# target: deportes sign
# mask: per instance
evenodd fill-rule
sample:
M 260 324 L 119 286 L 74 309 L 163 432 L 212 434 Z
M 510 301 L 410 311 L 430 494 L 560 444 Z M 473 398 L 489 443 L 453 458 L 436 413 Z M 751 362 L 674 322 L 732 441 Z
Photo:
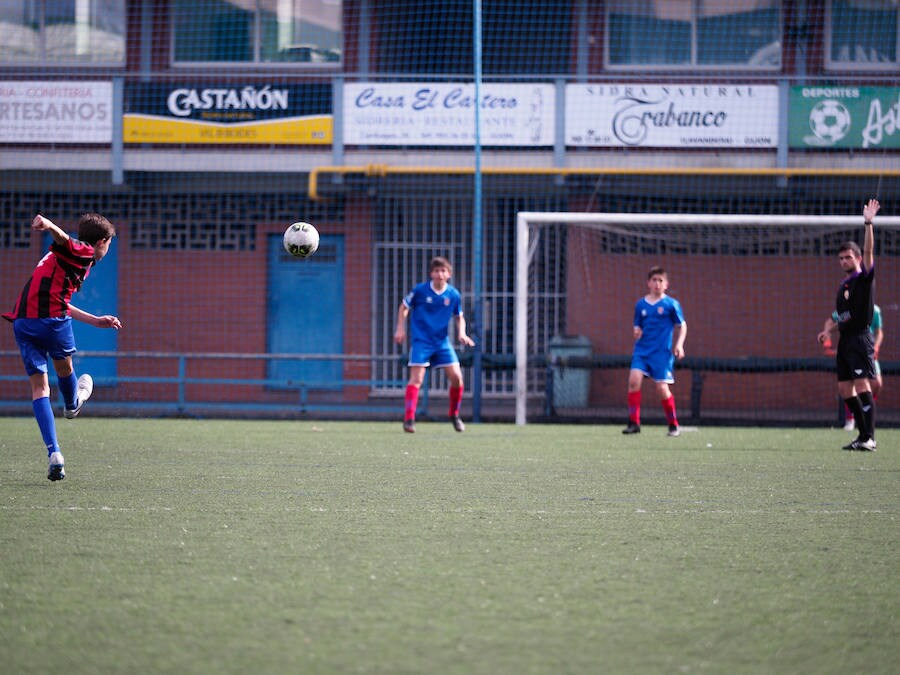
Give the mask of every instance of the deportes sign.
M 900 148 L 900 87 L 863 87 L 834 85 L 827 86 L 793 87 L 791 91 L 789 126 L 789 145 L 793 148 L 810 148 L 895 149 Z
M 722 148 L 773 147 L 777 146 L 778 87 L 768 85 L 663 84 L 659 85 L 624 84 L 566 85 L 566 108 L 565 133 L 567 146 L 624 146 L 639 147 Z
M 345 84 L 343 102 L 345 143 L 353 145 L 456 146 L 471 146 L 475 143 L 474 124 L 476 102 L 480 109 L 480 143 L 490 146 L 549 146 L 553 144 L 554 86 L 546 84 L 484 84 L 480 91 L 480 101 L 475 101 L 474 85 L 454 83 L 368 83 Z
M 37 144 L 44 143 L 93 143 L 110 144 L 112 139 L 112 82 L 96 81 L 0 81 L 0 142 Z

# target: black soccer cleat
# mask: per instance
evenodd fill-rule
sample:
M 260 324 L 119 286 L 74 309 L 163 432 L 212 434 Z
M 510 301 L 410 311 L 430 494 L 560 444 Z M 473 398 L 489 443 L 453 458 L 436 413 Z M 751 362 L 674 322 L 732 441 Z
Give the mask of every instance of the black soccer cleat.
M 65 479 L 64 460 L 63 455 L 58 451 L 54 451 L 49 457 L 47 478 L 52 481 L 57 481 Z
M 843 446 L 842 445 L 842 450 L 851 451 L 855 451 L 859 449 L 859 440 L 858 438 Z
M 875 452 L 877 448 L 876 441 L 872 438 L 866 438 L 858 437 L 853 441 L 842 447 L 843 450 L 869 452 Z
M 450 418 L 451 423 L 456 432 L 465 432 L 465 425 L 459 416 L 455 416 Z
M 676 424 L 669 424 L 668 429 L 667 436 L 672 437 L 676 437 L 680 436 L 681 432 L 679 426 Z
M 404 432 L 409 433 L 415 433 L 416 429 L 415 426 L 415 422 L 412 418 L 408 420 L 404 420 L 403 424 L 403 428 Z
M 622 434 L 635 434 L 640 433 L 641 429 L 639 424 L 635 424 L 634 422 L 629 422 L 626 428 L 622 430 Z

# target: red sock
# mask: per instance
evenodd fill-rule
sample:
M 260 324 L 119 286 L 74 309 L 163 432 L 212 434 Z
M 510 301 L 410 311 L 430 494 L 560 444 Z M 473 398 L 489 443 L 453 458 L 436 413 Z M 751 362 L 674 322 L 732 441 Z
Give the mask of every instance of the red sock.
M 405 406 L 404 421 L 414 420 L 415 416 L 419 392 L 419 387 L 408 383 L 405 394 Z
M 662 405 L 668 424 L 677 426 L 678 422 L 677 421 L 674 395 L 662 401 Z
M 641 391 L 634 392 L 628 392 L 628 397 L 627 395 L 629 420 L 635 424 L 640 426 Z
M 460 416 L 460 406 L 463 394 L 463 384 L 458 387 L 449 387 L 449 415 L 451 418 Z

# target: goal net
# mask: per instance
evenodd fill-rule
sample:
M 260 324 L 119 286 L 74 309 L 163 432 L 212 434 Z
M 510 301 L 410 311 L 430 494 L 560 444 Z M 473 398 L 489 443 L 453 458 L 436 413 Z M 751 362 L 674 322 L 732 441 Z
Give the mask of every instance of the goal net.
M 516 424 L 549 410 L 568 417 L 626 419 L 626 381 L 632 347 L 632 323 L 635 301 L 647 293 L 648 268 L 659 264 L 669 273 L 669 294 L 681 301 L 688 327 L 685 359 L 677 365 L 674 393 L 681 421 L 743 420 L 752 423 L 822 423 L 837 417 L 838 403 L 832 360 L 815 339 L 834 307 L 834 298 L 841 276 L 836 251 L 847 239 L 862 242 L 862 215 L 827 216 L 521 212 L 517 214 L 515 302 Z M 894 308 L 900 273 L 896 265 L 883 262 L 900 256 L 900 217 L 879 217 L 876 222 L 876 302 Z M 662 414 L 654 391 L 645 386 L 643 414 L 649 421 Z

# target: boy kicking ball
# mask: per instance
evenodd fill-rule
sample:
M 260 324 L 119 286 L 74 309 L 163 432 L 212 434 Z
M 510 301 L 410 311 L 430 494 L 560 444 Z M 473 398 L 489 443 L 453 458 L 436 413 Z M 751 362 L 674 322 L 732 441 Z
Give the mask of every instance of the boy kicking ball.
M 64 460 L 57 438 L 54 417 L 49 397 L 48 360 L 52 360 L 64 402 L 64 415 L 68 420 L 76 417 L 92 393 L 94 381 L 86 374 L 76 377 L 71 359 L 76 350 L 71 322 L 73 318 L 97 327 L 118 329 L 122 326 L 118 318 L 110 315 L 96 316 L 69 304 L 72 296 L 81 286 L 92 266 L 105 257 L 115 233 L 115 227 L 100 214 L 88 213 L 81 217 L 78 224 L 78 239 L 74 239 L 43 215 L 36 215 L 31 224 L 32 230 L 49 233 L 53 240 L 49 251 L 38 263 L 19 296 L 14 309 L 2 316 L 13 323 L 13 330 L 31 386 L 33 411 L 48 453 L 48 480 L 57 481 L 65 478 Z

